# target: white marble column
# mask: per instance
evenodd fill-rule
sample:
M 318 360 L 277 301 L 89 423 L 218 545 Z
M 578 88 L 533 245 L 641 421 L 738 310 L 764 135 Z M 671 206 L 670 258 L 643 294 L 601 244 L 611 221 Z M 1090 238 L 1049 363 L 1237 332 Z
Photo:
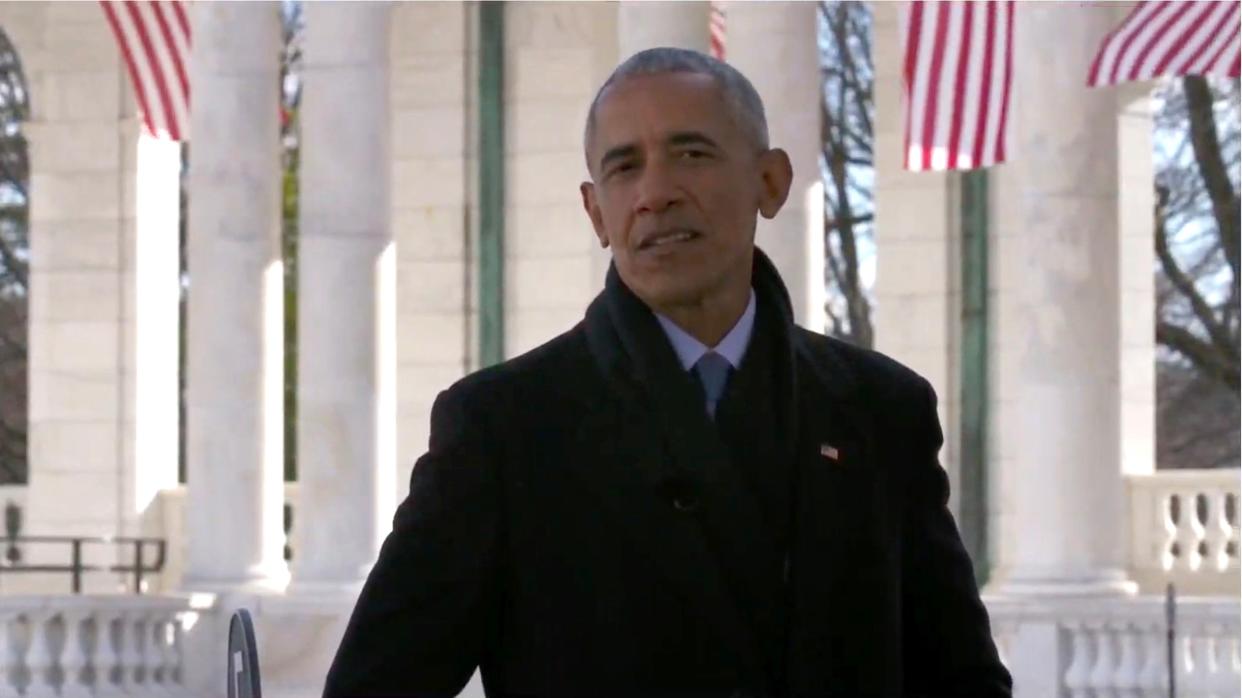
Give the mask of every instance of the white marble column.
M 298 295 L 298 496 L 292 588 L 328 585 L 362 584 L 391 526 L 396 474 L 396 252 L 391 221 L 388 3 L 323 2 L 306 4 L 301 135 Z
M 1156 417 L 1155 275 L 1153 271 L 1154 143 L 1152 83 L 1134 83 L 1118 91 L 1120 107 L 1117 146 L 1119 162 L 1119 234 L 1121 343 L 1120 368 L 1121 429 L 1120 434 L 1122 471 L 1127 474 L 1153 474 L 1156 467 L 1155 443 Z
M 279 7 L 274 3 L 197 3 L 190 7 L 194 44 L 190 74 L 194 105 L 192 112 L 189 194 L 188 264 L 191 283 L 188 302 L 187 472 L 187 533 L 189 545 L 186 584 L 190 588 L 262 588 L 280 584 L 287 574 L 282 556 L 283 364 L 283 278 L 279 234 L 280 184 L 277 99 L 280 37 Z
M 1020 3 L 1016 9 L 1013 120 L 1010 162 L 994 170 L 993 251 L 996 270 L 991 276 L 997 302 L 993 352 L 997 359 L 992 432 L 1000 470 L 1000 539 L 992 591 L 1024 594 L 1115 593 L 1133 589 L 1124 574 L 1126 513 L 1119 441 L 1119 314 L 1117 106 L 1114 91 L 1086 89 L 1083 81 L 1099 38 L 1111 29 L 1116 17 L 1108 7 Z
M 624 0 L 618 4 L 617 17 L 619 48 L 619 62 L 624 61 L 635 53 L 653 47 L 667 46 L 691 49 L 706 53 L 709 49 L 709 17 L 710 3 L 705 0 L 674 0 L 666 2 L 652 2 L 641 0 Z
M 727 2 L 722 5 L 727 17 L 727 61 L 749 78 L 764 101 L 772 146 L 784 149 L 793 161 L 794 181 L 788 202 L 774 220 L 759 219 L 756 242 L 774 260 L 791 294 L 797 323 L 820 332 L 825 324 L 825 302 L 822 182 L 819 169 L 819 63 L 816 4 L 804 2 Z

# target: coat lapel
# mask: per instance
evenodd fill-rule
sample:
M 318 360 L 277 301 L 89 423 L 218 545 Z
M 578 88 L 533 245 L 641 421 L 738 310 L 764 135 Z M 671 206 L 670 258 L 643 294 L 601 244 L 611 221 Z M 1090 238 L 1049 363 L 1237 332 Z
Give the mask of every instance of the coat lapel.
M 728 477 L 708 477 L 688 466 L 702 462 L 702 453 L 711 453 L 712 441 L 706 437 L 706 427 L 673 418 L 676 410 L 685 409 L 694 394 L 674 389 L 671 399 L 656 399 L 649 391 L 651 365 L 633 359 L 625 349 L 632 340 L 618 333 L 603 295 L 588 310 L 585 326 L 589 347 L 611 390 L 609 405 L 592 408 L 580 431 L 587 434 L 607 434 L 608 447 L 592 464 L 570 469 L 637 549 L 647 554 L 652 567 L 697 611 L 705 624 L 714 627 L 725 643 L 736 649 L 745 673 L 759 682 L 764 670 L 759 646 L 746 616 L 728 586 L 716 553 L 703 535 L 702 513 L 730 499 Z M 689 506 L 680 510 L 675 502 Z
M 782 553 L 774 549 L 765 533 L 764 523 L 756 495 L 747 487 L 741 472 L 731 458 L 713 423 L 708 418 L 698 392 L 687 390 L 651 403 L 658 430 L 664 434 L 670 462 L 700 501 L 690 516 L 696 519 L 715 564 L 730 595 L 731 607 L 740 610 L 753 644 L 768 651 L 780 649 L 758 639 L 774 637 L 780 626 L 783 600 Z M 763 666 L 776 668 L 771 660 Z M 686 419 L 684 415 L 695 415 L 697 419 Z
M 866 625 L 882 626 L 883 619 L 871 617 L 871 600 L 886 593 L 875 573 L 885 557 L 896 553 L 885 543 L 887 517 L 881 492 L 884 476 L 876 461 L 871 412 L 857 398 L 855 382 L 844 362 L 837 360 L 829 344 L 812 349 L 804 336 L 798 343 L 798 429 L 795 441 L 797 477 L 795 540 L 791 569 L 791 607 L 790 668 L 816 666 L 820 679 L 831 675 L 839 690 L 849 690 L 856 677 L 872 675 L 875 650 L 866 639 L 870 633 Z M 829 667 L 813 660 L 830 657 Z
M 616 411 L 595 408 L 600 424 L 583 423 L 583 433 L 611 433 L 612 454 L 575 471 L 638 549 L 648 552 L 652 566 L 737 650 L 749 676 L 771 679 L 756 629 L 782 612 L 788 614 L 788 677 L 796 686 L 798 666 L 812 665 L 836 676 L 866 671 L 872 649 L 852 640 L 858 629 L 852 605 L 880 592 L 854 563 L 892 553 L 873 543 L 883 535 L 879 473 L 875 466 L 870 412 L 856 399 L 855 382 L 844 362 L 836 358 L 829 345 L 810 347 L 811 338 L 794 325 L 788 296 L 771 262 L 756 250 L 755 291 L 780 313 L 784 327 L 778 349 L 785 357 L 774 408 L 793 436 L 787 453 L 777 455 L 793 465 L 792 538 L 785 578 L 769 573 L 784 567 L 762 534 L 762 518 L 755 499 L 729 461 L 710 421 L 683 418 L 704 408 L 691 388 L 653 394 L 650 387 L 674 374 L 684 374 L 671 349 L 660 354 L 660 336 L 634 336 L 633 323 L 617 316 L 617 302 L 640 304 L 630 312 L 650 312 L 627 290 L 607 289 L 588 309 L 585 328 L 591 353 L 607 381 Z M 679 511 L 672 502 L 685 494 L 698 501 L 693 511 Z M 825 657 L 831 657 L 831 672 L 818 664 Z M 660 333 L 653 318 L 645 331 Z M 621 283 L 611 271 L 609 285 Z
M 646 386 L 662 386 L 645 404 L 657 432 L 663 436 L 663 447 L 668 457 L 665 462 L 697 504 L 688 515 L 698 521 L 713 557 L 735 599 L 734 606 L 741 605 L 755 629 L 771 630 L 780 606 L 782 594 L 781 557 L 764 534 L 764 523 L 755 493 L 748 488 L 742 473 L 731 457 L 714 424 L 707 416 L 703 399 L 692 376 L 678 362 L 663 333 L 643 305 L 628 308 L 633 317 L 627 322 L 614 316 L 614 323 L 622 324 L 632 335 L 622 336 L 622 343 L 633 360 L 639 382 Z M 626 294 L 618 303 L 639 304 L 638 298 Z

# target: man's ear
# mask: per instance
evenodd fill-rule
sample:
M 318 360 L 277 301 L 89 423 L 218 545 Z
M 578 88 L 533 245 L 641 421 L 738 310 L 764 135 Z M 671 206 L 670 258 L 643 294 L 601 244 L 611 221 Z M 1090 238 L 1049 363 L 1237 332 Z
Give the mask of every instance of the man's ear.
M 759 164 L 761 183 L 759 205 L 759 212 L 765 218 L 770 219 L 774 218 L 787 200 L 792 185 L 793 173 L 791 162 L 786 152 L 779 148 L 768 150 L 759 156 Z
M 580 192 L 584 209 L 590 219 L 601 248 L 607 248 L 609 244 L 602 217 L 595 195 L 594 184 L 588 181 L 580 183 Z

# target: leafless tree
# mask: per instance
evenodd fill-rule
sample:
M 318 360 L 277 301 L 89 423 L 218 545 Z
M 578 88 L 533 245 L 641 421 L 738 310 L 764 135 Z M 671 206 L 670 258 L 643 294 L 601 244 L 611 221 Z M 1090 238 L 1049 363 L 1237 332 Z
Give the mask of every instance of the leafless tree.
M 1198 467 L 1237 466 L 1239 451 L 1239 276 L 1239 81 L 1209 81 L 1199 76 L 1164 83 L 1157 91 L 1156 144 L 1161 149 L 1156 180 L 1157 201 L 1154 216 L 1157 297 L 1156 338 L 1159 346 L 1157 448 L 1160 467 Z
M 825 186 L 824 227 L 826 256 L 825 273 L 828 297 L 825 309 L 831 334 L 865 347 L 873 345 L 872 302 L 860 274 L 861 251 L 873 249 L 874 210 L 871 184 L 874 178 L 873 135 L 874 75 L 871 57 L 871 10 L 866 3 L 836 0 L 824 0 L 819 6 L 822 99 L 821 104 L 821 172 Z
M 28 147 L 20 125 L 29 116 L 28 91 L 19 56 L 5 33 L 0 29 L 0 484 L 25 482 L 27 471 L 27 335 L 29 266 L 27 187 L 29 179 Z
M 284 402 L 285 418 L 284 427 L 285 479 L 296 479 L 297 363 L 297 338 L 298 220 L 300 144 L 300 114 L 302 49 L 305 22 L 301 0 L 285 0 L 282 4 L 281 98 L 282 177 L 282 251 L 284 274 L 284 314 L 285 322 L 284 345 Z

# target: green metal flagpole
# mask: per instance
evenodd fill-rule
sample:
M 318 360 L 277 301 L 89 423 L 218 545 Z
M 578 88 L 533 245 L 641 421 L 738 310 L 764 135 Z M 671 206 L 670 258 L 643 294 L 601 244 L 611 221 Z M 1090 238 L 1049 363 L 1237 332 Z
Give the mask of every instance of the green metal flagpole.
M 489 0 L 479 4 L 479 60 L 478 83 L 479 113 L 479 161 L 478 179 L 480 224 L 478 257 L 479 329 L 479 364 L 484 367 L 501 362 L 504 357 L 504 249 L 505 165 L 503 88 L 504 84 L 504 2 Z

